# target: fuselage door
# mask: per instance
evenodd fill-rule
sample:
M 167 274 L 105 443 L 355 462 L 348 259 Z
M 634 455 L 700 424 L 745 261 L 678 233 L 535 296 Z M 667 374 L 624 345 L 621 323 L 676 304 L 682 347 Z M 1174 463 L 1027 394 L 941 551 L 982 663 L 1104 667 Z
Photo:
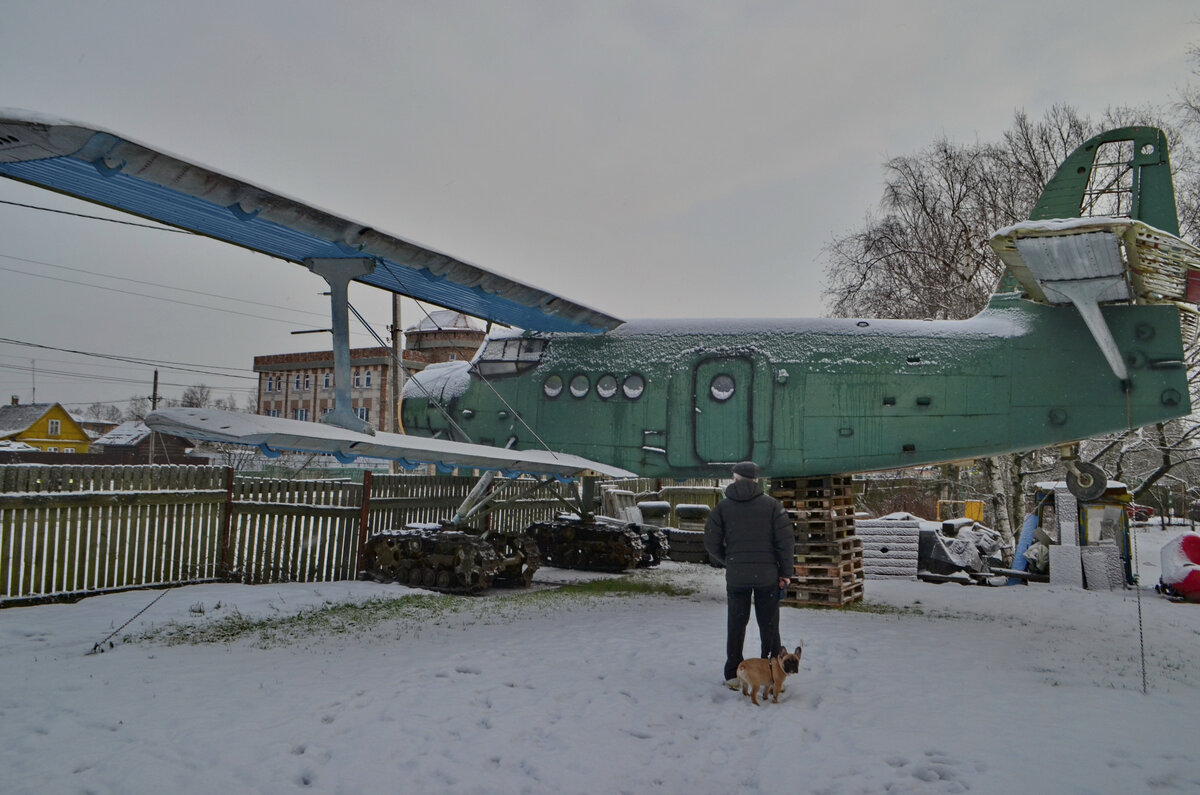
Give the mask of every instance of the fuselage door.
M 752 418 L 754 367 L 751 358 L 739 356 L 703 358 L 695 367 L 693 387 L 694 443 L 697 456 L 705 463 L 737 462 L 751 458 L 753 445 Z

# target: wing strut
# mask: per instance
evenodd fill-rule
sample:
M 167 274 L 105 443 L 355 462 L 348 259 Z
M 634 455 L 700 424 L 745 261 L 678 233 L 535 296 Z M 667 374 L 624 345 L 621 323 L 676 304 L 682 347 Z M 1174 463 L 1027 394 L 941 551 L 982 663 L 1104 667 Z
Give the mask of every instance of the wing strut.
M 371 273 L 375 268 L 375 261 L 371 258 L 311 258 L 303 262 L 311 271 L 324 278 L 330 286 L 331 320 L 334 366 L 334 409 L 320 420 L 334 426 L 371 435 L 375 435 L 375 428 L 353 412 L 350 395 L 351 359 L 349 350 L 348 309 L 348 283 L 352 280 Z

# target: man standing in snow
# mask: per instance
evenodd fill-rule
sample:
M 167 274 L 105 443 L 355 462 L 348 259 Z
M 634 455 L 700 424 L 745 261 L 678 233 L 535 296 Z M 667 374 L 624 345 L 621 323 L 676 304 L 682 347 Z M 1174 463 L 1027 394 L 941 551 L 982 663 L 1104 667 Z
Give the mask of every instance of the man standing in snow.
M 794 572 L 794 544 L 793 525 L 779 501 L 765 494 L 758 481 L 760 469 L 753 461 L 745 461 L 733 466 L 733 482 L 726 489 L 725 496 L 711 513 L 706 523 L 705 544 L 710 560 L 725 567 L 727 588 L 727 648 L 724 675 L 726 686 L 737 687 L 736 670 L 743 657 L 743 648 L 752 599 L 759 632 L 763 659 L 774 654 L 781 645 L 779 629 L 779 597 Z

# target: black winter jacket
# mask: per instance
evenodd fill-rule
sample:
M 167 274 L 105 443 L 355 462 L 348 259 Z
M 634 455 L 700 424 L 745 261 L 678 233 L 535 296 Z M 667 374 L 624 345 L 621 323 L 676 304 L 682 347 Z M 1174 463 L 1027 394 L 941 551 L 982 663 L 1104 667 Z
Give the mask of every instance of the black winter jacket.
M 725 566 L 727 585 L 740 587 L 771 585 L 781 578 L 794 577 L 794 533 L 792 523 L 779 501 L 765 494 L 756 480 L 735 480 L 725 491 L 726 496 L 708 516 L 705 533 L 705 544 L 710 560 Z

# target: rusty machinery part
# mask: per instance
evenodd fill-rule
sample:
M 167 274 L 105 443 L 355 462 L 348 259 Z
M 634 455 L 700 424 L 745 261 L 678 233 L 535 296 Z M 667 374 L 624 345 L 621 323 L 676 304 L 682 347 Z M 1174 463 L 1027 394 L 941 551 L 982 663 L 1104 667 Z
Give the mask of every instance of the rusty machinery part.
M 369 553 L 373 562 L 369 574 L 375 579 L 451 593 L 475 593 L 495 585 L 528 585 L 540 561 L 529 537 L 502 535 L 486 538 L 455 530 L 408 529 L 401 531 L 377 535 L 369 541 Z
M 530 587 L 535 571 L 541 566 L 542 557 L 536 540 L 529 534 L 523 533 L 494 533 L 488 536 L 488 540 L 496 551 L 500 561 L 500 568 L 493 580 L 493 585 L 509 587 Z
M 665 558 L 669 557 L 669 540 L 665 529 L 646 524 L 633 524 L 642 535 L 645 550 L 642 560 L 639 564 L 640 567 L 655 567 Z
M 641 524 L 617 521 L 602 517 L 586 520 L 560 517 L 554 520 L 534 523 L 526 530 L 536 541 L 545 562 L 554 567 L 598 571 L 623 571 L 639 567 L 655 566 L 667 555 L 669 548 L 666 535 L 661 529 Z

